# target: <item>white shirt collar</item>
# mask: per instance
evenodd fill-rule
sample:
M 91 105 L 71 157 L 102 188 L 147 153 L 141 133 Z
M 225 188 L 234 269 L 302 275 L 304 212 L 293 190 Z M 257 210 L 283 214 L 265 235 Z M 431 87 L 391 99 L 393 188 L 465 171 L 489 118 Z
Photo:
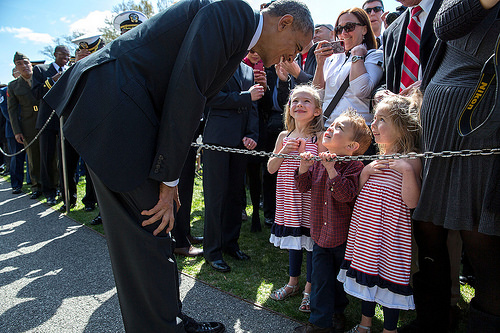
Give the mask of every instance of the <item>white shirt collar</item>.
M 252 49 L 257 43 L 261 35 L 263 27 L 263 18 L 262 14 L 260 14 L 259 23 L 255 33 L 251 41 L 249 47 L 248 45 L 248 50 Z
M 52 64 L 56 70 L 57 71 L 59 71 L 60 66 L 58 65 L 54 62 Z M 65 70 L 65 66 L 62 67 L 63 71 Z

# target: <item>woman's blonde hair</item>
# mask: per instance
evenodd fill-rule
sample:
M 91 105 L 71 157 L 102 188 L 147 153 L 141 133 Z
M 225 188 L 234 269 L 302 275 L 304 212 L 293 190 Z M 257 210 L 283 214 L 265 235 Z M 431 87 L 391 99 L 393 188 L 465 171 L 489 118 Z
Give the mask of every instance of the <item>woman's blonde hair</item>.
M 322 100 L 320 96 L 319 91 L 316 87 L 308 84 L 297 85 L 290 93 L 289 99 L 285 107 L 284 118 L 285 129 L 289 132 L 292 132 L 296 127 L 294 118 L 290 114 L 290 108 L 291 102 L 293 95 L 299 92 L 304 92 L 308 93 L 312 96 L 314 101 L 315 107 L 321 111 L 320 115 L 314 117 L 314 119 L 310 122 L 308 130 L 308 134 L 312 135 L 317 133 L 323 131 L 323 125 Z
M 422 93 L 416 88 L 410 96 L 390 95 L 384 98 L 376 105 L 375 112 L 383 108 L 387 111 L 390 120 L 394 124 L 399 135 L 399 138 L 395 144 L 394 148 L 395 152 L 403 154 L 411 152 L 419 152 L 420 148 L 421 129 L 419 112 L 422 100 Z M 386 149 L 385 145 L 378 145 L 380 153 L 385 153 Z

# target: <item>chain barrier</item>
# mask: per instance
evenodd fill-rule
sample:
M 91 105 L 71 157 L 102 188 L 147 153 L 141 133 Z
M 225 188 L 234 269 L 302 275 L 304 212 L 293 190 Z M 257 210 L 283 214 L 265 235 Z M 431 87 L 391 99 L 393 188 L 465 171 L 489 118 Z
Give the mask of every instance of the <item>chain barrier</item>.
M 384 155 L 369 155 L 347 156 L 337 156 L 336 161 L 369 161 L 395 159 L 409 159 L 422 158 L 429 159 L 437 157 L 447 158 L 457 156 L 465 157 L 474 156 L 487 156 L 500 154 L 500 148 L 493 148 L 489 149 L 473 149 L 454 151 L 431 152 Z M 270 152 L 258 151 L 234 148 L 205 144 L 199 138 L 190 145 L 193 147 L 198 147 L 197 154 L 197 159 L 199 159 L 199 154 L 201 149 L 206 149 L 223 152 L 244 154 L 249 155 L 263 157 L 275 157 L 287 159 L 294 159 L 299 160 L 301 159 L 300 155 L 278 154 Z M 13 157 L 23 152 L 33 144 L 38 139 L 40 135 L 46 128 L 56 112 L 53 110 L 46 122 L 42 127 L 33 140 L 21 150 L 13 154 L 6 154 L 0 146 L 0 153 L 8 157 Z M 321 158 L 313 155 L 312 160 L 321 161 Z
M 39 131 L 34 138 L 29 144 L 24 146 L 21 150 L 13 154 L 8 154 L 2 150 L 1 146 L 0 149 L 0 153 L 8 157 L 13 157 L 20 154 L 25 151 L 38 139 L 40 135 L 45 129 L 48 125 L 48 124 L 53 117 L 56 112 L 53 110 L 46 122 Z
M 379 155 L 369 155 L 347 156 L 337 156 L 335 160 L 338 161 L 369 161 L 395 159 L 409 159 L 424 158 L 429 159 L 437 157 L 448 158 L 456 156 L 466 157 L 473 156 L 487 156 L 500 154 L 500 148 L 493 148 L 489 149 L 483 149 L 451 151 L 415 153 L 401 154 Z M 190 146 L 198 147 L 198 151 L 201 149 L 206 149 L 223 152 L 244 154 L 248 155 L 264 157 L 274 157 L 299 160 L 301 159 L 300 155 L 278 154 L 270 152 L 258 151 L 234 148 L 205 144 L 198 142 L 193 142 Z M 314 156 L 310 159 L 317 161 L 321 161 L 321 157 Z

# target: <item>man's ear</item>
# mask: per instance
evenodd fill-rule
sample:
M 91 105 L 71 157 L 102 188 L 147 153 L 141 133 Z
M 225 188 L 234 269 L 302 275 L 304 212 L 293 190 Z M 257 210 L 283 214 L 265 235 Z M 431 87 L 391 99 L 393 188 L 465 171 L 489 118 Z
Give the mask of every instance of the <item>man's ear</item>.
M 353 153 L 358 150 L 360 145 L 359 144 L 358 142 L 353 142 L 346 147 L 346 148 Z
M 288 14 L 284 14 L 280 19 L 278 23 L 278 31 L 280 31 L 284 30 L 287 26 L 291 26 L 293 22 L 294 19 L 292 15 Z

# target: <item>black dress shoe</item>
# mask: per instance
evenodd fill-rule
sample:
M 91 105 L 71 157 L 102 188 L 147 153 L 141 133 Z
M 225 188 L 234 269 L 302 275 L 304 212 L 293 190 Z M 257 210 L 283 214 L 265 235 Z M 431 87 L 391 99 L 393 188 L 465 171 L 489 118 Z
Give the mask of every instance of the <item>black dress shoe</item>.
M 59 210 L 59 211 L 64 213 L 65 211 L 66 213 L 66 206 L 64 203 Z M 70 209 L 74 208 L 76 205 L 76 203 L 70 203 Z
M 273 225 L 274 221 L 274 219 L 272 218 L 265 218 L 264 225 L 265 223 L 265 226 L 271 227 Z
M 185 331 L 188 333 L 221 333 L 226 331 L 224 325 L 218 322 L 198 322 L 193 319 L 182 313 L 178 317 L 182 319 Z
M 30 199 L 35 199 L 39 198 L 42 194 L 41 191 L 35 191 L 30 195 Z
M 203 242 L 203 237 L 199 237 L 193 236 L 190 234 L 189 235 L 188 233 L 187 238 L 191 244 L 202 244 Z
M 240 250 L 235 250 L 237 251 L 226 251 L 227 254 L 234 258 L 238 260 L 250 260 L 250 256 L 249 256 Z
M 56 203 L 55 197 L 47 197 L 47 203 L 49 206 L 53 206 L 57 204 Z
M 229 265 L 223 260 L 221 259 L 222 260 L 209 261 L 207 260 L 210 264 L 216 271 L 223 272 L 229 272 L 231 269 Z
M 93 211 L 95 208 L 95 204 L 86 204 L 84 210 L 87 212 Z
M 22 189 L 20 188 L 15 188 L 12 190 L 12 194 L 18 194 L 22 193 Z
M 174 251 L 175 254 L 184 256 L 189 257 L 203 256 L 203 249 L 198 248 L 191 246 L 187 247 L 185 247 L 175 248 Z
M 98 225 L 102 224 L 102 218 L 99 214 L 97 217 L 93 219 L 90 223 L 90 225 Z

